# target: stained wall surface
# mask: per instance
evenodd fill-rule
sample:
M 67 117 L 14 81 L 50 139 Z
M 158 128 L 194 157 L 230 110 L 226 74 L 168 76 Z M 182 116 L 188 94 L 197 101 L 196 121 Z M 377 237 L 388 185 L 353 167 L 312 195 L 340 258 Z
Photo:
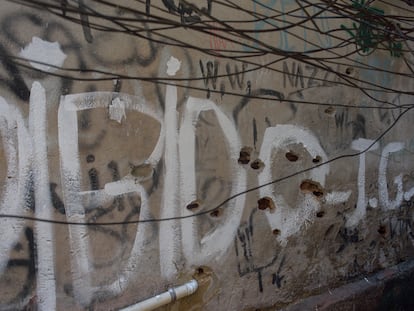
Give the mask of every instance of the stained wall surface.
M 248 310 L 265 307 L 281 308 L 309 295 L 316 295 L 414 257 L 413 224 L 414 196 L 413 81 L 410 66 L 414 58 L 402 40 L 404 53 L 363 43 L 354 36 L 365 25 L 356 9 L 336 9 L 323 1 L 215 1 L 106 1 L 2 1 L 0 5 L 0 134 L 0 310 L 111 310 L 125 307 L 196 277 L 201 285 L 196 294 L 165 308 L 169 310 Z M 373 6 L 391 16 L 409 14 L 410 5 L 398 0 L 401 9 L 376 0 Z M 375 40 L 385 24 L 379 18 L 376 31 L 370 31 Z

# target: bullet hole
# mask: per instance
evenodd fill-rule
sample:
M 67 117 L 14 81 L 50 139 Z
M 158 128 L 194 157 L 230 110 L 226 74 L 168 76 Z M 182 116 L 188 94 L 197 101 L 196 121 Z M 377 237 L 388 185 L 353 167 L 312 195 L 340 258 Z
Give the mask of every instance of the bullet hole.
M 219 217 L 222 213 L 223 212 L 219 209 L 217 209 L 215 210 L 210 213 L 210 216 L 215 218 Z
M 196 274 L 198 274 L 199 275 L 204 273 L 204 269 L 201 267 L 200 267 L 196 269 Z
M 295 162 L 299 159 L 298 155 L 294 153 L 291 151 L 290 151 L 286 153 L 285 156 L 290 162 Z
M 305 180 L 301 183 L 300 188 L 303 192 L 311 193 L 318 198 L 322 197 L 324 195 L 324 191 L 321 185 L 318 183 L 314 181 L 310 180 Z
M 258 209 L 263 210 L 267 209 L 271 210 L 275 209 L 275 205 L 273 201 L 270 197 L 265 197 L 258 200 Z
M 263 167 L 264 167 L 264 163 L 259 159 L 257 159 L 251 163 L 251 168 L 257 170 Z
M 378 231 L 379 234 L 384 235 L 387 233 L 386 226 L 384 225 L 380 225 Z
M 347 67 L 349 68 L 346 68 L 345 72 L 347 75 L 351 75 L 354 71 L 355 70 L 351 67 Z
M 153 168 L 151 164 L 145 163 L 147 164 L 141 164 L 136 166 L 132 165 L 129 167 L 131 167 L 131 171 L 130 172 L 132 176 L 139 178 L 147 178 L 152 176 L 153 172 Z
M 321 162 L 322 158 L 319 156 L 317 156 L 311 161 L 316 164 Z
M 325 213 L 324 211 L 321 211 L 317 212 L 316 216 L 319 218 L 320 218 L 324 217 Z
M 313 193 L 316 197 L 320 197 L 323 196 L 323 192 L 319 191 L 313 191 Z
M 95 161 L 95 156 L 92 154 L 88 154 L 90 155 L 87 155 L 86 159 L 87 163 L 91 163 Z
M 331 107 L 326 108 L 324 112 L 327 114 L 332 115 L 336 114 L 335 113 L 335 108 L 330 106 Z
M 185 207 L 189 210 L 193 210 L 196 209 L 200 207 L 200 203 L 196 200 L 194 201 L 193 201 Z
M 272 233 L 276 236 L 280 235 L 281 231 L 278 229 L 274 229 L 273 228 Z
M 250 155 L 252 151 L 252 148 L 250 147 L 243 147 L 240 152 L 240 157 L 239 155 L 238 163 L 243 164 L 248 164 L 250 161 Z
M 207 266 L 198 266 L 200 267 L 196 267 L 193 274 L 193 278 L 198 281 L 199 285 L 199 287 L 202 287 L 207 288 L 211 282 L 212 280 L 213 275 L 213 271 Z

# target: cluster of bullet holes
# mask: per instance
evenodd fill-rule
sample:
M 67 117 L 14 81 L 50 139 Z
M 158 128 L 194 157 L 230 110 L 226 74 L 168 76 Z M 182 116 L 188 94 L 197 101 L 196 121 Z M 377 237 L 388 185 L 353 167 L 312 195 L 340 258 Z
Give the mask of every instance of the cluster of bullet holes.
M 195 200 L 191 202 L 186 206 L 186 209 L 190 211 L 194 211 L 194 212 L 198 210 L 199 209 L 201 205 L 200 201 L 196 200 Z M 208 214 L 212 217 L 215 218 L 222 216 L 222 209 L 218 208 L 213 210 Z
M 262 197 L 264 198 L 260 198 L 257 203 L 258 204 L 257 208 L 260 210 L 265 210 L 274 211 L 276 207 L 276 206 L 272 198 L 268 197 Z M 280 235 L 281 231 L 278 229 L 273 229 L 272 232 L 275 236 Z
M 243 147 L 240 152 L 238 163 L 241 164 L 245 165 L 250 163 L 251 159 L 251 153 L 253 149 L 250 147 Z M 258 170 L 264 167 L 264 163 L 259 159 L 255 159 L 257 160 L 252 161 L 250 165 L 251 168 L 255 170 Z
M 292 151 L 290 151 L 286 153 L 285 156 L 290 162 L 295 162 L 299 160 L 299 156 L 295 153 Z M 316 164 L 320 163 L 322 159 L 320 156 L 316 156 L 313 160 L 312 158 L 312 162 Z
M 251 156 L 252 148 L 250 147 L 243 147 L 240 152 L 240 157 L 239 155 L 238 163 L 245 165 L 245 164 L 249 164 L 251 160 Z M 289 162 L 295 162 L 299 160 L 299 155 L 292 151 L 290 151 L 285 154 L 285 156 Z M 259 159 L 255 159 L 257 160 L 252 161 L 250 165 L 252 169 L 256 170 L 261 169 L 265 164 Z M 316 164 L 321 162 L 320 161 L 323 159 L 319 156 L 317 156 L 311 161 Z

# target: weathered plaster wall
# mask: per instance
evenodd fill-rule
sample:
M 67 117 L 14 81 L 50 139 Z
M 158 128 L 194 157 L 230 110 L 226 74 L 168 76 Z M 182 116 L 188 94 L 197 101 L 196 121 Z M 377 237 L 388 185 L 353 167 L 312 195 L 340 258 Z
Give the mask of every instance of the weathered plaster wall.
M 41 310 L 108 310 L 127 306 L 195 277 L 200 279 L 200 289 L 195 295 L 168 307 L 172 310 L 237 310 L 286 305 L 310 295 L 320 293 L 413 257 L 414 161 L 413 112 L 404 110 L 414 102 L 408 93 L 371 91 L 367 94 L 347 85 L 349 77 L 386 87 L 409 91 L 413 88 L 412 79 L 356 67 L 352 61 L 373 65 L 388 71 L 408 72 L 402 58 L 392 58 L 387 51 L 378 51 L 368 56 L 355 55 L 323 70 L 316 61 L 313 65 L 294 56 L 281 60 L 273 51 L 251 58 L 238 57 L 260 46 L 257 40 L 284 51 L 309 51 L 317 47 L 334 47 L 339 41 L 303 28 L 293 28 L 293 34 L 261 32 L 269 27 L 262 21 L 253 22 L 241 8 L 272 16 L 274 10 L 286 11 L 298 6 L 299 14 L 305 14 L 295 1 L 264 1 L 267 7 L 241 0 L 239 10 L 211 2 L 211 15 L 218 20 L 244 20 L 237 26 L 255 30 L 250 39 L 224 40 L 218 30 L 205 34 L 191 29 L 172 8 L 168 13 L 168 1 L 152 1 L 146 15 L 135 14 L 121 6 L 146 12 L 145 2 L 120 1 L 113 7 L 91 1 L 78 1 L 82 14 L 70 11 L 71 1 L 48 1 L 56 6 L 51 12 L 3 1 L 0 12 L 0 134 L 0 213 L 77 223 L 119 223 L 87 226 L 48 223 L 16 218 L 0 218 L 0 310 L 12 310 L 36 306 Z M 181 26 L 175 29 L 154 30 L 162 26 L 150 22 L 153 16 L 168 18 Z M 339 28 L 347 19 L 316 19 L 322 31 Z M 175 46 L 161 34 L 191 44 L 194 48 Z M 341 55 L 353 52 L 355 45 L 333 49 Z M 110 32 L 87 27 L 94 23 L 119 30 Z M 81 18 L 82 24 L 71 22 L 63 17 Z M 141 220 L 180 218 L 166 221 L 135 222 Z M 88 17 L 88 12 L 100 12 L 100 18 Z M 312 55 L 325 58 L 333 54 L 321 52 Z M 385 11 L 396 13 L 395 9 L 379 4 Z M 129 30 L 121 27 L 120 22 L 132 24 Z M 197 1 L 196 5 L 207 8 L 208 2 Z M 309 13 L 318 13 L 318 7 L 308 7 Z M 275 208 L 265 208 L 270 200 Z M 343 74 L 340 78 L 331 69 Z

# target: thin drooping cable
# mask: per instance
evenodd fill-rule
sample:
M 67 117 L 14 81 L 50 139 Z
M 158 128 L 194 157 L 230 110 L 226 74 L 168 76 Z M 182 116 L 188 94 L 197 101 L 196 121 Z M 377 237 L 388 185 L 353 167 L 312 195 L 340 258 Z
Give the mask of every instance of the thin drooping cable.
M 347 81 L 351 84 L 351 87 L 357 87 L 369 97 L 374 100 L 378 100 L 380 102 L 384 103 L 384 101 L 377 99 L 379 98 L 374 98 L 372 95 L 367 93 L 367 91 L 375 91 L 382 92 L 384 89 L 380 87 L 380 89 L 369 89 L 366 87 L 358 87 L 355 83 L 351 82 L 356 79 L 355 78 L 346 76 L 341 74 L 341 78 Z M 337 74 L 339 73 L 335 72 L 329 68 L 330 67 L 323 64 L 320 68 L 318 64 L 312 64 L 312 65 L 317 67 L 320 69 L 326 68 L 327 70 Z M 403 92 L 400 90 L 395 90 L 389 88 L 385 90 L 387 92 Z M 355 81 L 357 82 L 361 82 L 378 87 L 378 85 L 376 85 L 370 82 L 364 81 Z M 101 0 L 97 2 L 101 3 L 108 3 Z M 219 56 L 223 57 L 223 55 L 218 55 L 215 52 L 214 56 Z M 343 58 L 347 58 L 347 56 L 342 54 Z M 263 51 L 263 53 L 270 53 L 267 51 Z M 325 51 L 330 51 L 330 49 L 325 49 Z M 237 59 L 237 57 L 232 57 L 232 59 Z M 312 58 L 314 60 L 319 61 L 318 59 Z M 274 70 L 271 68 L 267 67 L 267 69 Z M 190 26 L 189 28 L 194 28 L 194 26 Z M 203 52 L 207 51 L 204 48 Z M 338 58 L 342 55 L 337 55 Z M 245 61 L 245 63 L 251 63 L 246 61 Z M 291 54 L 290 57 L 294 57 Z M 159 39 L 157 42 L 159 43 Z M 210 32 L 207 33 L 211 34 Z M 379 70 L 380 72 L 380 69 L 376 69 Z M 341 82 L 337 83 L 340 84 Z M 351 54 L 355 52 L 350 53 Z M 311 58 L 308 59 L 311 60 Z M 326 63 L 326 58 L 325 61 Z M 370 68 L 373 69 L 375 68 Z
M 197 28 L 197 27 L 192 25 L 188 28 Z M 331 48 L 326 48 L 325 51 L 329 51 L 330 49 Z M 232 39 L 226 38 L 224 39 L 230 40 Z M 110 30 L 115 31 L 115 29 L 112 29 Z M 104 2 L 102 1 L 101 1 L 99 2 Z M 177 23 L 174 24 L 177 25 Z M 257 31 L 260 32 L 260 30 Z M 25 2 L 24 0 L 23 2 Z M 114 16 L 113 18 L 115 18 Z
M 310 64 L 319 68 L 323 68 L 333 73 L 340 74 L 341 78 L 349 83 L 353 85 L 350 87 L 356 87 L 360 89 L 363 93 L 369 97 L 374 100 L 376 100 L 382 103 L 386 102 L 381 100 L 381 101 L 376 98 L 375 98 L 370 94 L 367 93 L 367 91 L 388 92 L 398 92 L 402 93 L 400 90 L 396 90 L 388 88 L 385 88 L 381 86 L 381 89 L 371 89 L 359 87 L 354 83 L 351 81 L 356 79 L 352 78 L 354 77 L 349 77 L 342 74 L 336 72 L 327 66 L 325 64 L 321 63 L 320 67 L 314 63 Z M 273 68 L 269 68 L 269 66 L 261 66 L 261 68 L 266 68 L 272 70 L 276 70 Z M 365 81 L 359 80 L 356 82 L 367 83 L 366 81 Z M 404 92 L 402 92 L 406 94 L 411 95 L 411 92 Z M 108 2 L 101 1 L 97 1 L 100 3 L 106 3 Z M 335 82 L 338 84 L 344 83 L 342 82 Z M 198 79 L 202 79 L 201 77 Z M 373 83 L 369 83 L 367 84 L 371 84 Z M 374 85 L 377 86 L 378 88 L 378 85 Z M 289 56 L 292 57 L 292 55 Z M 311 60 L 311 58 L 308 59 Z M 76 78 L 71 78 L 74 79 Z
M 277 100 L 282 102 L 298 104 L 319 106 L 340 107 L 348 108 L 369 109 L 392 110 L 396 110 L 413 106 L 414 104 L 398 105 L 392 102 L 386 102 L 389 106 L 356 105 L 336 103 L 327 103 L 285 98 L 281 92 L 279 97 L 268 97 L 249 94 L 242 94 L 235 92 L 216 90 L 209 90 L 209 92 L 224 95 L 229 95 L 244 98 L 266 100 Z M 157 78 L 149 77 L 133 77 L 122 75 L 117 75 L 99 78 L 89 77 L 73 77 L 65 75 L 62 75 L 56 72 L 48 72 L 48 75 L 76 81 L 92 81 L 96 82 L 103 81 L 111 81 L 115 79 L 130 80 L 138 80 L 164 85 L 169 85 L 199 91 L 205 91 L 205 88 L 188 85 L 185 85 L 177 83 L 172 83 L 175 81 L 190 81 L 193 79 L 182 78 L 175 78 L 161 77 Z M 33 68 L 25 64 L 15 63 L 26 69 L 42 73 L 45 72 L 37 68 Z M 99 73 L 108 73 L 100 70 L 92 70 L 92 72 Z M 57 67 L 41 62 L 34 61 L 34 62 L 47 65 L 51 67 Z M 412 95 L 412 92 L 401 93 L 400 94 Z M 80 71 L 76 69 L 66 69 L 69 70 Z M 328 79 L 323 81 L 331 83 Z
M 320 65 L 313 63 L 308 63 L 306 60 L 305 62 L 302 58 L 302 61 L 318 68 L 321 69 L 329 71 L 338 75 L 344 80 L 348 82 L 348 86 L 355 87 L 359 89 L 366 95 L 372 99 L 382 103 L 391 104 L 383 100 L 379 100 L 378 98 L 374 98 L 374 96 L 368 93 L 368 91 L 387 92 L 403 92 L 400 90 L 396 90 L 389 88 L 384 88 L 386 87 L 376 85 L 376 84 L 351 77 L 345 75 L 341 73 L 336 72 L 329 67 L 322 63 Z M 379 89 L 370 89 L 366 87 L 360 87 L 355 84 L 360 82 L 363 83 L 377 87 L 379 87 Z M 274 70 L 274 68 L 269 68 L 267 65 L 267 69 Z M 313 58 L 305 58 L 310 61 Z M 316 60 L 318 64 L 320 61 L 317 59 L 313 59 Z M 341 84 L 344 82 L 337 82 L 337 84 Z M 410 94 L 411 96 L 410 92 L 406 92 L 406 94 Z M 291 54 L 289 56 L 294 58 Z M 244 63 L 250 63 L 248 62 L 244 61 L 246 62 Z M 352 81 L 357 80 L 354 82 Z M 102 2 L 104 1 L 99 1 Z

